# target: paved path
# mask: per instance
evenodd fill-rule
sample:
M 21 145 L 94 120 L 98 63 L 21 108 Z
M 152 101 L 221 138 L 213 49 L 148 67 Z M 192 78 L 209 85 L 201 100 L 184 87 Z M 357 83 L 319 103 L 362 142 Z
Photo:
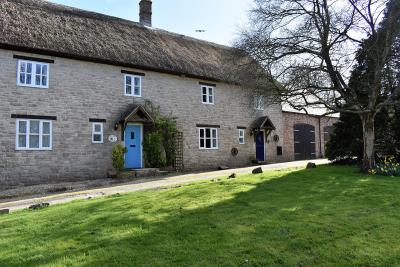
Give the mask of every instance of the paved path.
M 50 205 L 69 202 L 74 200 L 92 198 L 111 195 L 119 193 L 126 193 L 150 189 L 167 188 L 192 183 L 197 181 L 208 180 L 221 177 L 226 177 L 233 173 L 240 174 L 249 174 L 255 167 L 242 168 L 193 174 L 187 174 L 170 177 L 138 180 L 127 184 L 110 187 L 74 192 L 53 195 L 29 199 L 0 203 L 0 210 L 5 209 L 9 209 L 11 211 L 27 208 L 32 205 L 40 203 L 49 203 Z M 298 168 L 305 167 L 309 160 L 307 161 L 299 161 L 264 165 L 260 166 L 264 171 L 268 170 L 272 170 L 292 168 Z M 324 159 L 320 159 L 311 161 L 319 165 L 329 163 L 329 161 Z

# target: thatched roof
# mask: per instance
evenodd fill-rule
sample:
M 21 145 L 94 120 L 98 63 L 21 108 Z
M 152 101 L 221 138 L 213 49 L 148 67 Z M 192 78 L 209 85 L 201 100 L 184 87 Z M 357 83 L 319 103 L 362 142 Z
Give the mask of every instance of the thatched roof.
M 126 67 L 130 67 L 182 75 L 216 81 L 237 82 L 232 74 L 235 67 L 233 62 L 236 55 L 234 49 L 157 29 L 145 27 L 138 23 L 100 14 L 38 0 L 0 0 L 0 48 L 39 53 L 54 56 L 59 56 L 98 62 Z

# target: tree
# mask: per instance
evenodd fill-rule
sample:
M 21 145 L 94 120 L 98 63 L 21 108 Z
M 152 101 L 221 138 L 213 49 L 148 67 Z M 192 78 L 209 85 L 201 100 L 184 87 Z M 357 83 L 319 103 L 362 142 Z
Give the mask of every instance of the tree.
M 356 114 L 346 113 L 341 113 L 339 122 L 335 123 L 335 128 L 330 140 L 327 145 L 326 150 L 327 157 L 331 160 L 342 161 L 346 163 L 362 162 L 363 156 L 363 142 L 362 125 L 360 119 Z M 395 155 L 400 156 L 400 134 L 399 130 L 400 126 L 400 105 L 390 111 L 384 108 L 376 116 L 375 123 L 376 137 L 376 155 L 378 155 L 382 158 L 391 155 Z
M 400 0 L 255 0 L 256 6 L 251 12 L 251 25 L 248 30 L 244 31 L 236 46 L 256 61 L 268 73 L 267 77 L 270 88 L 277 92 L 281 100 L 297 110 L 306 110 L 310 107 L 326 108 L 328 112 L 340 112 L 356 114 L 361 120 L 363 136 L 363 160 L 362 169 L 366 171 L 375 165 L 374 151 L 375 137 L 374 123 L 376 114 L 384 107 L 393 105 L 399 101 L 399 86 L 395 78 L 399 55 L 398 47 L 400 30 Z M 354 88 L 350 83 L 350 75 L 352 71 L 362 73 L 363 78 L 359 84 L 361 88 Z M 389 83 L 391 86 L 382 86 Z

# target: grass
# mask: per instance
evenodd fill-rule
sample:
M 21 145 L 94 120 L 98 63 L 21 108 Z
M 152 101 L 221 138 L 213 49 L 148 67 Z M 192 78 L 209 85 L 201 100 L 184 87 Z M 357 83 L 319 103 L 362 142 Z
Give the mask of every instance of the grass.
M 218 266 L 400 266 L 400 179 L 385 177 L 373 177 L 361 174 L 353 167 L 323 166 L 313 170 L 287 171 L 276 171 L 258 175 L 241 176 L 236 179 L 217 182 L 203 182 L 167 190 L 155 190 L 75 202 L 54 206 L 37 211 L 22 211 L 0 217 L 0 266 Z

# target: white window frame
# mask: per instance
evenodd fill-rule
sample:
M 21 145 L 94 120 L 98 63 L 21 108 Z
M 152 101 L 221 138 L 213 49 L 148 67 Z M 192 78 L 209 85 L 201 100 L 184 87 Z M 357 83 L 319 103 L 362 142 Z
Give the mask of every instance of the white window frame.
M 238 129 L 238 140 L 239 144 L 245 144 L 245 129 Z M 242 141 L 240 140 L 243 139 Z
M 260 95 L 255 95 L 254 98 L 254 106 L 255 110 L 262 111 L 265 109 L 265 101 L 264 96 Z
M 210 127 L 202 127 L 198 128 L 199 145 L 199 149 L 204 150 L 214 150 L 219 149 L 219 141 L 218 128 Z M 211 147 L 209 148 L 206 147 L 206 140 L 209 139 L 210 141 Z M 209 129 L 210 131 L 210 138 L 207 138 L 206 135 L 206 130 Z M 202 148 L 201 144 L 201 140 L 204 139 L 204 145 Z M 204 131 L 204 136 L 202 139 L 201 136 L 201 131 Z M 213 146 L 213 140 L 217 141 L 216 142 L 216 146 Z M 215 131 L 215 136 L 213 136 L 213 132 Z
M 92 125 L 92 143 L 95 144 L 100 144 L 104 143 L 104 130 L 103 123 L 101 122 L 93 122 Z M 95 141 L 94 138 L 95 135 L 99 135 L 101 136 L 101 140 L 99 141 Z M 95 128 L 98 125 L 100 125 L 100 131 L 96 131 Z
M 201 99 L 203 104 L 207 104 L 214 105 L 215 101 L 215 86 L 201 85 Z M 204 89 L 206 89 L 206 93 L 204 95 Z M 206 97 L 206 101 L 204 101 L 204 96 Z M 213 101 L 210 101 L 210 97 L 211 99 Z
M 142 95 L 142 77 L 137 75 L 125 74 L 124 77 L 124 95 L 126 96 L 141 97 Z M 128 87 L 127 81 L 127 77 L 130 77 L 131 79 L 131 85 L 130 83 L 131 89 L 131 94 L 128 94 L 127 91 L 127 85 Z M 139 79 L 139 94 L 135 94 L 135 80 L 136 78 Z
M 49 88 L 49 71 L 50 67 L 49 63 L 39 62 L 41 61 L 22 60 L 18 60 L 17 69 L 17 85 L 20 86 L 26 87 L 41 88 Z M 21 65 L 22 63 L 27 64 L 32 64 L 31 83 L 20 83 Z M 45 66 L 47 70 L 45 75 L 46 79 L 46 85 L 42 85 L 42 81 L 43 75 L 41 74 L 40 86 L 35 84 L 36 80 L 36 69 L 38 65 Z M 26 80 L 26 75 L 25 77 L 25 82 Z M 27 70 L 27 66 L 26 69 L 24 70 Z
M 15 147 L 16 145 L 16 150 L 52 150 L 52 121 L 48 120 L 26 119 L 17 119 L 16 122 L 16 140 Z M 39 134 L 34 134 L 39 136 L 39 147 L 37 148 L 30 148 L 29 140 L 29 136 L 33 134 L 30 133 L 30 123 L 33 121 L 39 121 Z M 19 135 L 25 135 L 26 137 L 26 146 L 24 147 L 19 146 Z M 20 122 L 26 122 L 26 129 L 25 133 L 20 133 L 19 130 Z M 46 135 L 50 136 L 49 137 L 49 147 L 43 147 L 43 136 L 45 136 Z M 49 123 L 49 134 L 44 134 L 43 131 L 43 123 Z

